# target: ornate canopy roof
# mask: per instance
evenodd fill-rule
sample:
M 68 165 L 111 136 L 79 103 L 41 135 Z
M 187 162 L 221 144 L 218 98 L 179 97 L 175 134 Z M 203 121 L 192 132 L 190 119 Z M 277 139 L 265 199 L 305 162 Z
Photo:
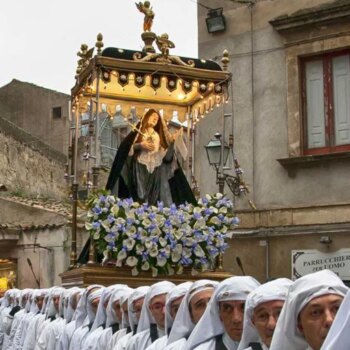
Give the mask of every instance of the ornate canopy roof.
M 93 56 L 94 48 L 90 49 L 85 45 L 81 45 L 81 50 L 78 54 L 79 58 L 75 85 L 72 89 L 72 97 L 73 105 L 79 104 L 79 110 L 83 111 L 87 109 L 91 102 L 98 100 L 99 108 L 106 110 L 111 117 L 119 110 L 125 118 L 133 111 L 139 116 L 143 115 L 145 109 L 154 108 L 163 111 L 163 115 L 167 120 L 171 119 L 175 112 L 181 122 L 186 121 L 191 114 L 194 124 L 203 117 L 216 106 L 226 101 L 227 97 L 227 87 L 231 80 L 231 73 L 227 71 L 228 57 L 228 51 L 224 52 L 222 60 L 223 68 L 215 61 L 175 56 L 169 54 L 169 39 L 163 46 L 157 42 L 160 53 L 156 53 L 153 47 L 138 51 L 116 48 L 107 48 L 102 51 L 103 43 L 101 34 L 99 34 L 96 44 L 97 54 Z M 154 36 L 154 40 L 163 39 L 152 33 L 143 33 L 142 37 L 146 44 L 144 36 Z

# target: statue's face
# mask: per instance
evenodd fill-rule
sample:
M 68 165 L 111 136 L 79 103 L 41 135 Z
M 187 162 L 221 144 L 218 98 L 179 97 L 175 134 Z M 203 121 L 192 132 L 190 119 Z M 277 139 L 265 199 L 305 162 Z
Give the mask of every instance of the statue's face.
M 148 126 L 153 127 L 155 127 L 157 125 L 159 118 L 158 114 L 155 112 L 151 114 L 148 120 Z

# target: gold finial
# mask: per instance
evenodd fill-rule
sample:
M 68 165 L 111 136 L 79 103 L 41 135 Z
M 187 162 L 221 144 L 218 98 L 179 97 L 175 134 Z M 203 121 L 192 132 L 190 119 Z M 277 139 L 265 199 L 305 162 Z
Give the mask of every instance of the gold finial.
M 144 32 L 150 32 L 152 27 L 154 16 L 155 18 L 155 13 L 154 13 L 150 3 L 150 1 L 144 1 L 143 4 L 140 0 L 140 2 L 136 3 L 135 4 L 137 8 L 140 12 L 144 14 L 144 21 L 143 28 Z
M 223 52 L 223 56 L 221 60 L 221 61 L 223 65 L 223 70 L 226 71 L 227 71 L 228 67 L 228 63 L 230 62 L 228 50 L 226 48 Z
M 82 44 L 78 53 L 77 51 L 77 56 L 81 58 L 78 61 L 78 66 L 76 72 L 76 79 L 81 72 L 84 68 L 88 66 L 93 53 L 93 48 L 89 50 L 88 47 L 88 45 L 84 44 Z
M 97 49 L 97 55 L 101 55 L 102 50 L 101 49 L 103 46 L 104 48 L 103 40 L 103 36 L 100 32 L 97 36 L 97 41 L 95 45 L 95 46 Z

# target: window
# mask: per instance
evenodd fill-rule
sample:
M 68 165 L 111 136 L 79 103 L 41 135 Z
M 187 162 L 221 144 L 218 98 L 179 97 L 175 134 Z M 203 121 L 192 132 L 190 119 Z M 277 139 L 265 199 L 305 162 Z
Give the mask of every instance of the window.
M 81 114 L 81 136 L 89 136 L 89 132 L 90 114 L 88 112 Z
M 303 88 L 303 128 L 304 154 L 323 154 L 350 150 L 350 50 L 306 58 L 302 60 Z
M 107 167 L 111 167 L 118 147 L 118 141 L 114 131 L 112 127 L 110 117 L 109 119 L 108 115 L 101 118 L 101 129 L 102 127 L 101 134 L 101 163 Z
M 53 107 L 52 110 L 52 115 L 53 119 L 60 119 L 62 116 L 62 108 L 60 107 Z

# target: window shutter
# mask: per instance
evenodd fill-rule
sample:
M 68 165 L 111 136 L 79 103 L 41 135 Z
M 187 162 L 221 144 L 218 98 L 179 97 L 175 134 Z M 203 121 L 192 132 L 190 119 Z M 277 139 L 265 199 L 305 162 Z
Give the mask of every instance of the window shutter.
M 350 68 L 349 55 L 344 55 L 333 58 L 332 64 L 333 72 L 333 85 L 334 117 L 335 139 L 335 144 L 338 145 L 350 144 Z
M 323 60 L 316 60 L 318 61 L 306 62 L 306 82 L 307 116 L 308 145 L 308 148 L 317 148 L 326 146 L 325 139 L 325 124 L 324 101 L 323 66 Z

